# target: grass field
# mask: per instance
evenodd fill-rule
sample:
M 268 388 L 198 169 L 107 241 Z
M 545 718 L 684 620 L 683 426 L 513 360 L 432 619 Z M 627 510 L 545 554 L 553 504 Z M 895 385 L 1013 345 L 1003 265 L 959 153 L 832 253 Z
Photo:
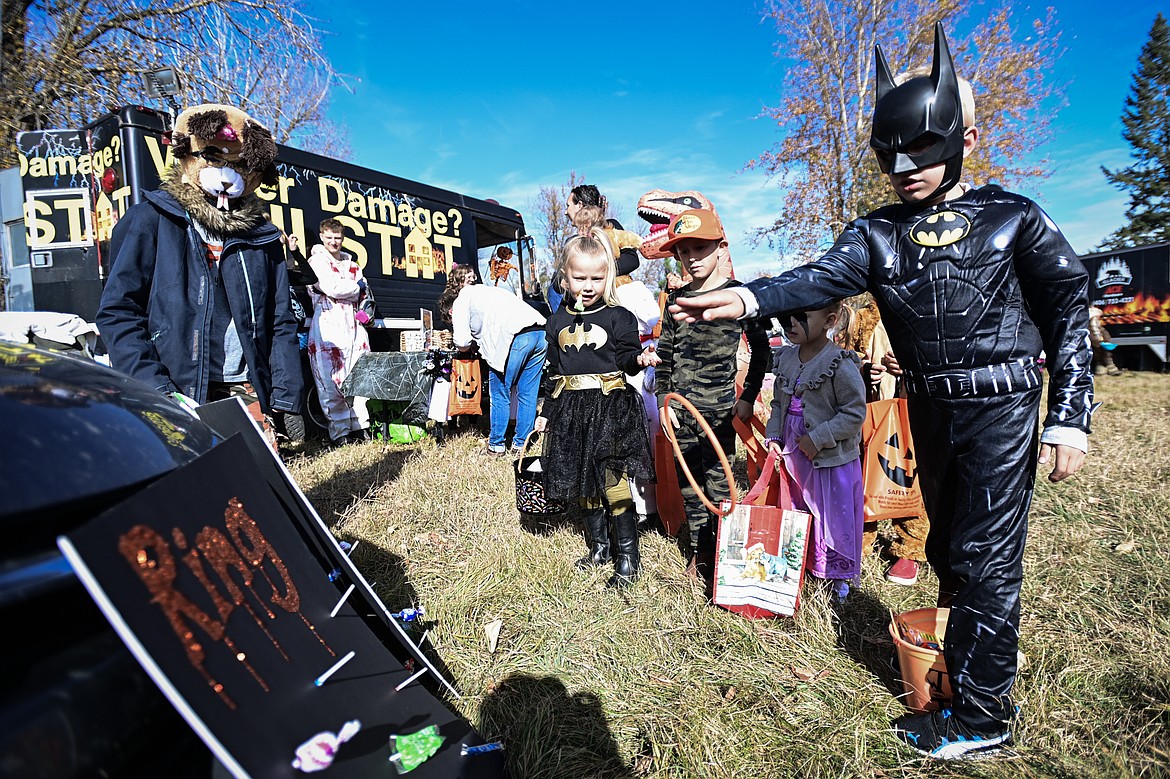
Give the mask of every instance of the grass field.
M 448 702 L 489 738 L 503 740 L 512 777 L 632 777 L 1149 777 L 1170 776 L 1170 621 L 1170 375 L 1128 373 L 1099 379 L 1090 457 L 1081 473 L 1065 484 L 1038 483 L 1026 560 L 1021 648 L 1025 659 L 1014 695 L 1021 709 L 1014 756 L 953 764 L 927 763 L 891 738 L 888 721 L 902 713 L 888 632 L 889 612 L 934 605 L 935 579 L 925 574 L 913 589 L 886 584 L 880 557 L 867 557 L 861 585 L 840 610 L 831 608 L 826 594 L 806 584 L 804 604 L 795 619 L 751 621 L 709 605 L 699 587 L 686 578 L 675 542 L 656 533 L 642 537 L 643 577 L 625 593 L 605 590 L 608 572 L 580 573 L 571 564 L 584 550 L 582 528 L 569 519 L 544 525 L 522 523 L 515 510 L 511 461 L 483 457 L 481 440 L 473 434 L 450 437 L 442 446 L 388 447 L 373 443 L 289 455 L 290 469 L 340 539 L 362 541 L 354 558 L 389 607 L 424 606 L 431 631 L 427 651 L 440 661 L 464 697 Z M 484 625 L 503 623 L 493 653 Z

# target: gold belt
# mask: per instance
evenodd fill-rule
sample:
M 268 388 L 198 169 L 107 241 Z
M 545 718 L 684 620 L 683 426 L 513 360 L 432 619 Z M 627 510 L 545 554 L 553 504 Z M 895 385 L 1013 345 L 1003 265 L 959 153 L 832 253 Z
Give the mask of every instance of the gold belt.
M 601 389 L 603 394 L 608 394 L 615 390 L 619 390 L 625 386 L 626 382 L 624 374 L 619 372 L 600 374 L 580 374 L 552 377 L 553 383 L 551 397 L 556 398 L 565 390 Z

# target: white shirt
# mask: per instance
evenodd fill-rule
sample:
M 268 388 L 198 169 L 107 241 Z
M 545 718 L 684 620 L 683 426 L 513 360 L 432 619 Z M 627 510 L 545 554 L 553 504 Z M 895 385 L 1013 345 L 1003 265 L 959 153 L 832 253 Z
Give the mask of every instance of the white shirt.
M 518 332 L 531 325 L 544 325 L 545 319 L 538 311 L 507 290 L 482 284 L 474 284 L 465 287 L 461 290 L 452 307 L 452 339 L 456 348 L 466 348 L 474 341 L 478 342 L 482 354 L 492 369 L 503 372 L 513 338 Z
M 632 281 L 614 289 L 620 305 L 633 313 L 639 322 L 639 334 L 645 336 L 652 332 L 660 317 L 660 310 L 657 298 L 642 282 Z

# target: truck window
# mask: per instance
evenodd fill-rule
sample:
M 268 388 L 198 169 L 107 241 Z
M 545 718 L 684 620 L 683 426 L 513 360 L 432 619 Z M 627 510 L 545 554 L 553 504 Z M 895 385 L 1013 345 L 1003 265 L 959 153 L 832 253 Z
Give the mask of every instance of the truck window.
M 4 287 L 4 296 L 5 310 L 14 311 L 32 311 L 34 306 L 31 276 L 30 256 L 26 241 L 26 233 L 23 219 L 6 222 L 3 226 L 3 234 L 0 238 L 0 252 L 3 260 L 0 264 L 7 278 Z
M 508 290 L 519 297 L 521 284 L 521 273 L 518 260 L 519 255 L 516 241 L 493 246 L 481 247 L 478 251 L 478 270 L 482 283 Z

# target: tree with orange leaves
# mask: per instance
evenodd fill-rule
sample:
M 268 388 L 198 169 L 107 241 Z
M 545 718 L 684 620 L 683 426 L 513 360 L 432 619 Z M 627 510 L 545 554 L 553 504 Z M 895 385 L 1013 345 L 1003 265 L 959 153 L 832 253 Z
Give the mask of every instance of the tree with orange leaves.
M 803 262 L 816 258 L 851 220 L 893 199 L 868 146 L 874 95 L 874 45 L 880 43 L 885 52 L 897 52 L 904 58 L 889 64 L 895 74 L 931 63 L 934 22 L 943 20 L 952 38 L 952 48 L 957 72 L 972 84 L 981 143 L 964 164 L 965 180 L 978 185 L 993 183 L 1019 188 L 1023 181 L 1047 176 L 1046 161 L 1034 158 L 1034 151 L 1050 138 L 1053 109 L 1063 104 L 1063 85 L 1052 81 L 1053 65 L 1063 52 L 1053 11 L 1019 26 L 1008 0 L 997 0 L 974 27 L 962 22 L 972 4 L 955 0 L 771 0 L 765 17 L 777 25 L 777 56 L 791 61 L 782 88 L 780 105 L 764 110 L 784 136 L 777 144 L 747 164 L 777 177 L 785 189 L 776 221 L 758 230 L 758 237 L 776 245 L 788 259 Z

